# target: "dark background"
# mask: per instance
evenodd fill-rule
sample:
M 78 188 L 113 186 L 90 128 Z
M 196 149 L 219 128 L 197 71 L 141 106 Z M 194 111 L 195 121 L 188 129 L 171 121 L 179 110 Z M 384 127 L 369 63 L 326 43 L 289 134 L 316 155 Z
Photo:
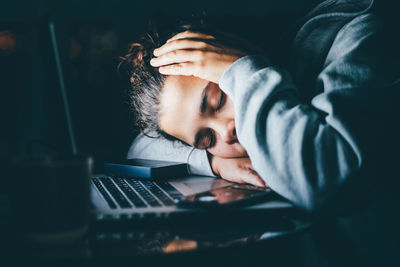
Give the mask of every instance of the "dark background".
M 145 1 L 65 0 L 54 1 L 48 0 L 22 0 L 2 1 L 0 5 L 0 114 L 1 118 L 0 145 L 0 158 L 2 162 L 26 157 L 30 154 L 44 154 L 55 151 L 65 153 L 70 151 L 68 138 L 51 47 L 42 33 L 46 27 L 45 18 L 49 16 L 56 22 L 56 31 L 76 139 L 79 153 L 93 155 L 100 163 L 103 159 L 124 157 L 131 142 L 135 135 L 135 128 L 126 103 L 125 92 L 128 86 L 117 70 L 118 59 L 125 51 L 128 44 L 145 32 L 151 19 L 163 23 L 182 17 L 206 15 L 216 26 L 267 46 L 270 41 L 274 39 L 301 13 L 318 1 L 313 0 L 301 1 L 279 0 L 242 1 L 238 2 L 227 1 L 160 1 L 149 0 Z

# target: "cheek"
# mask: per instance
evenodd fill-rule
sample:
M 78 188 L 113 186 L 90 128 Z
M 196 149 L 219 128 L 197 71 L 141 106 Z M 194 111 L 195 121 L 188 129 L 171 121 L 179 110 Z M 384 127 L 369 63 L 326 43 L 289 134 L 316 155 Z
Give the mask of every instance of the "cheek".
M 240 145 L 239 143 L 229 144 L 221 142 L 220 142 L 216 144 L 216 145 L 209 149 L 207 149 L 208 152 L 215 156 L 221 157 L 224 158 L 231 158 L 242 157 L 247 155 L 244 149 Z

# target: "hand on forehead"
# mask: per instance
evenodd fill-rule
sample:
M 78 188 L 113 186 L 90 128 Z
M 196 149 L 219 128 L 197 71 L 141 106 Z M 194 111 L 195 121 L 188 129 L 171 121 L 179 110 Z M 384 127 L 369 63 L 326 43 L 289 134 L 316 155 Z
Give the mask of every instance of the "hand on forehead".
M 213 36 L 205 34 L 186 31 L 176 35 L 167 41 L 167 43 L 152 52 L 156 57 L 149 62 L 154 67 L 158 67 L 161 74 L 168 75 L 174 75 L 195 76 L 218 84 L 221 76 L 231 64 L 241 57 L 246 55 L 244 52 L 223 45 L 216 40 Z

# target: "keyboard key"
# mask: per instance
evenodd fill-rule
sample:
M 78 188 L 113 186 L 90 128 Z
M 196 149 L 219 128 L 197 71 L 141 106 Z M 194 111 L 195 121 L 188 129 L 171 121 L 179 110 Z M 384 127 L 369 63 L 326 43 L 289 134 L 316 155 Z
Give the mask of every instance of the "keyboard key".
M 105 186 L 106 188 L 111 194 L 117 202 L 121 208 L 128 208 L 133 207 L 118 189 L 115 185 L 110 178 L 105 177 L 101 177 L 100 180 Z
M 173 200 L 156 185 L 157 184 L 151 181 L 142 181 L 142 184 L 161 201 L 164 205 L 169 206 L 173 206 L 174 204 Z
M 125 181 L 123 178 L 115 178 L 113 179 L 115 182 L 119 187 L 131 201 L 135 206 L 136 207 L 145 207 L 147 206 L 145 202 L 139 197 L 137 193 L 133 191 Z
M 139 182 L 141 181 L 130 179 L 126 179 L 127 182 L 137 191 L 140 196 L 144 198 L 144 199 L 149 205 L 153 207 L 157 207 L 161 206 L 161 205 L 157 199 Z
M 94 184 L 102 195 L 111 209 L 116 209 L 117 207 L 116 205 L 104 188 L 97 178 L 92 178 L 92 180 Z
M 173 199 L 180 199 L 184 197 L 183 194 L 182 194 L 169 183 L 168 182 L 164 182 L 158 181 L 157 184 L 159 186 Z

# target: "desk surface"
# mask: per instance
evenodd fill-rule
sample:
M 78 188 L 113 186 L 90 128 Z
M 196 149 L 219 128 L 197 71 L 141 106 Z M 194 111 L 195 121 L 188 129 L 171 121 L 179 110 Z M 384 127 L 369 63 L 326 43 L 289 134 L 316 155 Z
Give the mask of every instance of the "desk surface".
M 43 235 L 22 234 L 9 223 L 3 219 L 0 232 L 1 236 L 0 243 L 8 259 L 12 261 L 35 261 L 39 263 L 64 262 L 86 262 L 90 263 L 121 262 L 119 263 L 134 261 L 148 265 L 151 263 L 157 265 L 161 262 L 170 266 L 176 266 L 179 262 L 183 265 L 189 266 L 205 264 L 206 258 L 212 257 L 213 261 L 233 264 L 237 261 L 227 255 L 236 250 L 243 255 L 256 252 L 270 240 L 293 235 L 306 230 L 310 225 L 310 221 L 305 217 L 294 215 L 290 218 L 284 215 L 275 216 L 268 221 L 248 222 L 246 226 L 233 223 L 227 225 L 215 224 L 191 226 L 170 227 L 162 229 L 129 228 L 125 227 L 123 231 L 108 229 L 96 229 L 92 227 L 82 235 L 76 238 L 56 238 Z M 25 255 L 21 259 L 20 255 Z
M 400 258 L 398 254 L 400 250 L 400 220 L 398 216 L 393 216 L 393 208 L 380 204 L 376 204 L 352 217 L 346 218 L 328 218 L 310 223 L 309 218 L 303 217 L 299 213 L 299 217 L 283 217 L 271 224 L 268 219 L 264 221 L 221 225 L 215 228 L 194 226 L 190 225 L 162 231 L 145 231 L 135 228 L 125 232 L 109 231 L 96 231 L 92 228 L 80 238 L 67 241 L 37 242 L 21 234 L 8 219 L 0 218 L 0 266 L 50 266 L 90 265 L 95 266 L 173 266 L 313 266 L 352 266 L 400 266 Z M 279 221 L 284 223 L 277 228 Z

